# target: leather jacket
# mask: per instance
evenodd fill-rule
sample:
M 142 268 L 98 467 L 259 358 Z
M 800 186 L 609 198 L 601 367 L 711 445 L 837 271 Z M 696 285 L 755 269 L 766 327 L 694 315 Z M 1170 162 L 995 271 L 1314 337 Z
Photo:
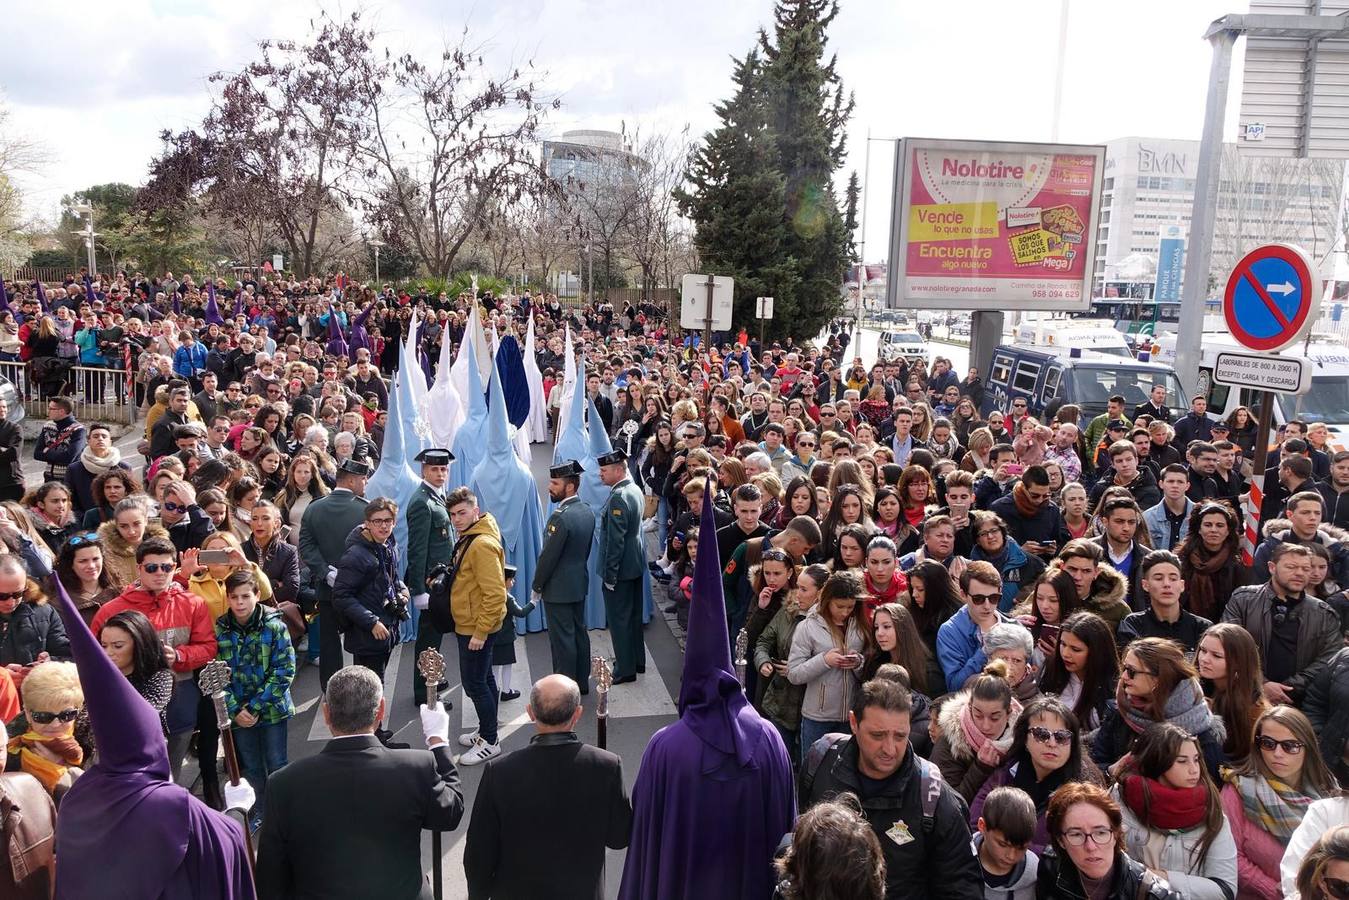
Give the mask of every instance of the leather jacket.
M 0 775 L 0 826 L 3 832 L 7 854 L 0 858 L 0 900 L 47 900 L 51 895 L 54 872 L 54 845 L 55 809 L 51 797 L 33 776 L 22 772 L 6 772 Z

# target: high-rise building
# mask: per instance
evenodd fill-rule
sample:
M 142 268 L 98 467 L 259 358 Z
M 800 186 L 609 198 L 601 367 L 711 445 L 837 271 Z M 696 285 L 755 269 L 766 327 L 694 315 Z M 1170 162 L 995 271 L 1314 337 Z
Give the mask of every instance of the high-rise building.
M 641 158 L 626 148 L 623 134 L 602 130 L 574 130 L 565 132 L 556 140 L 544 141 L 542 152 L 543 167 L 548 176 L 565 188 L 578 189 L 585 184 L 598 184 L 610 181 L 626 170 L 634 170 L 644 164 Z
M 1345 172 L 1345 161 L 1254 158 L 1237 154 L 1235 145 L 1224 146 L 1209 291 L 1220 290 L 1236 260 L 1259 244 L 1281 241 L 1301 245 L 1319 263 L 1335 249 Z M 1109 286 L 1150 282 L 1156 277 L 1160 240 L 1177 225 L 1182 236 L 1188 233 L 1195 192 L 1200 142 L 1126 136 L 1107 142 L 1103 197 L 1096 249 L 1094 294 L 1101 297 Z

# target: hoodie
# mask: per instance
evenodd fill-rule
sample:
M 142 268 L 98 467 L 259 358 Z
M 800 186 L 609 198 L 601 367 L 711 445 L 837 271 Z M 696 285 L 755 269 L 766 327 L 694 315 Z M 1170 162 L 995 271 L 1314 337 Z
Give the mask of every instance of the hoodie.
M 217 656 L 217 645 L 213 622 L 204 602 L 173 580 L 162 593 L 152 594 L 137 582 L 128 585 L 119 596 L 104 604 L 95 615 L 90 630 L 96 635 L 111 616 L 126 610 L 137 610 L 147 617 L 165 645 L 174 648 L 176 658 L 171 667 L 179 681 Z
M 1028 850 L 1022 860 L 1013 868 L 1005 885 L 997 887 L 989 886 L 985 872 L 984 896 L 986 900 L 1034 900 L 1039 863 L 1038 855 L 1033 851 Z M 972 835 L 971 850 L 974 856 L 978 858 L 980 846 L 984 838 L 983 833 L 977 831 Z
M 490 513 L 483 513 L 479 519 L 465 530 L 460 537 L 460 546 L 472 539 L 465 550 L 451 591 L 451 608 L 457 634 L 469 636 L 482 640 L 501 629 L 506 613 L 506 593 L 504 577 L 505 558 L 500 532 L 495 519 Z

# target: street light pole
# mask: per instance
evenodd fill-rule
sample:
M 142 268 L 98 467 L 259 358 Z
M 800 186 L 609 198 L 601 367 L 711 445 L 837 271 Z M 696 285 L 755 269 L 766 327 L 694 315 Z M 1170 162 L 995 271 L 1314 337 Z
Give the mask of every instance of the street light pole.
M 84 230 L 72 233 L 84 237 L 87 253 L 87 268 L 91 278 L 96 277 L 96 253 L 94 238 L 100 236 L 94 232 L 94 210 L 91 203 L 73 205 L 72 210 L 77 213 L 84 215 L 86 219 Z
M 375 279 L 377 292 L 379 290 L 380 284 L 380 249 L 387 244 L 380 239 L 376 238 L 367 241 L 368 245 L 374 249 L 375 255 Z

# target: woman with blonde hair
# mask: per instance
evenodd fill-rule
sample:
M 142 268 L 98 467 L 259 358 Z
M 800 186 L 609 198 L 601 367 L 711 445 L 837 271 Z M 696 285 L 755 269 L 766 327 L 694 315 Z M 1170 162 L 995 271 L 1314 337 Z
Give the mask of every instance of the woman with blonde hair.
M 234 571 L 250 571 L 258 582 L 260 600 L 269 602 L 273 594 L 270 581 L 260 567 L 246 558 L 238 538 L 233 533 L 217 531 L 206 537 L 199 549 L 189 549 L 182 554 L 181 573 L 187 579 L 189 591 L 204 601 L 213 621 L 228 611 L 228 597 L 225 587 L 225 581 Z M 229 556 L 229 562 L 203 565 L 198 562 L 200 551 L 225 551 Z
M 994 439 L 990 430 L 985 426 L 981 426 L 970 432 L 967 451 L 959 464 L 960 469 L 973 473 L 977 473 L 987 469 L 989 464 L 989 452 L 994 444 Z
M 1313 801 L 1340 795 L 1339 785 L 1322 758 L 1312 724 L 1303 713 L 1285 704 L 1266 709 L 1254 723 L 1252 754 L 1241 764 L 1225 772 L 1227 784 L 1221 789 L 1221 802 L 1236 843 L 1239 888 L 1236 897 L 1280 900 L 1280 865 L 1292 835 Z

